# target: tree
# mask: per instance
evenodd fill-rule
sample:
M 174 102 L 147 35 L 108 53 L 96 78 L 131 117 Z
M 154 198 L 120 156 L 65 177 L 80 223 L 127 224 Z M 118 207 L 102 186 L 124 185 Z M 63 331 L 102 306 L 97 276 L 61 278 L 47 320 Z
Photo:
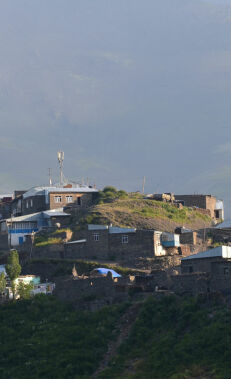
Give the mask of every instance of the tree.
M 9 278 L 10 278 L 12 289 L 14 299 L 15 297 L 15 289 L 16 291 L 15 284 L 15 279 L 20 275 L 21 271 L 21 266 L 19 262 L 19 258 L 17 250 L 11 250 L 8 259 L 6 267 L 6 272 Z
M 6 281 L 4 272 L 3 271 L 0 275 L 0 292 L 2 295 L 5 291 L 6 287 Z
M 17 294 L 19 295 L 20 299 L 28 299 L 32 296 L 31 291 L 32 291 L 34 287 L 32 283 L 26 284 L 27 283 L 20 282 L 17 287 Z

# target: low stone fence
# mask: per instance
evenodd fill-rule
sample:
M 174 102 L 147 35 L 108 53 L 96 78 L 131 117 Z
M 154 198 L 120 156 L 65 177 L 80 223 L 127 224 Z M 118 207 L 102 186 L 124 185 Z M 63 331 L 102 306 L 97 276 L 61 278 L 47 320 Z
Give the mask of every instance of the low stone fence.
M 64 249 L 63 244 L 51 244 L 53 245 L 49 245 L 42 247 L 33 247 L 32 252 L 32 258 L 44 258 L 59 259 L 64 258 Z

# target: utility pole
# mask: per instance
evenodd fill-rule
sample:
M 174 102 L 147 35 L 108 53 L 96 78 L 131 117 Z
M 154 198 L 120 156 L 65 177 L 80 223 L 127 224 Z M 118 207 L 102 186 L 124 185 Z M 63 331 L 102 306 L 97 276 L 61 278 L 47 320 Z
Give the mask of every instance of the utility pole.
M 144 194 L 145 185 L 146 179 L 145 175 L 143 178 L 142 192 Z

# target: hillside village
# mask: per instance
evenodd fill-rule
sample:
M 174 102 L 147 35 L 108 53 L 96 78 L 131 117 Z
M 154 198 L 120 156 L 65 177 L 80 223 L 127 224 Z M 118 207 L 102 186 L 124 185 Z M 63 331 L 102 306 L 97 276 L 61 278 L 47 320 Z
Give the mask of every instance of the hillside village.
M 0 270 L 6 277 L 6 285 L 2 295 L 2 302 L 12 298 L 11 284 L 5 270 L 12 250 L 17 252 L 21 268 L 21 275 L 17 278 L 18 282 L 31 285 L 30 296 L 41 293 L 53 294 L 62 300 L 72 302 L 77 308 L 95 310 L 105 305 L 117 303 L 138 296 L 143 297 L 162 293 L 191 294 L 205 294 L 219 292 L 228 299 L 231 292 L 231 223 L 224 221 L 224 206 L 222 201 L 209 194 L 178 195 L 171 193 L 154 194 L 128 193 L 107 185 L 102 191 L 93 186 L 60 181 L 60 184 L 36 187 L 26 190 L 15 190 L 13 196 L 2 196 L 0 204 Z

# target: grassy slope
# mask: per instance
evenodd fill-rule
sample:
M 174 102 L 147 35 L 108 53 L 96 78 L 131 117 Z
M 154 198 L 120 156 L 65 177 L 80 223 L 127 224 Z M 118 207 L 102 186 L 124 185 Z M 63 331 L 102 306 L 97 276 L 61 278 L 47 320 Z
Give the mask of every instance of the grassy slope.
M 140 198 L 134 198 L 130 196 L 126 199 L 119 199 L 109 203 L 100 204 L 90 208 L 88 215 L 82 221 L 89 223 L 100 223 L 107 224 L 111 223 L 115 226 L 143 228 L 160 230 L 172 232 L 176 226 L 183 226 L 190 228 L 197 229 L 211 226 L 212 222 L 211 218 L 191 208 L 185 207 L 181 210 L 172 205 L 152 200 L 147 200 Z
M 109 339 L 115 338 L 113 333 L 116 321 L 124 311 L 126 305 L 107 308 L 94 313 L 74 311 L 71 307 L 63 304 L 50 297 L 38 296 L 34 299 L 29 301 L 19 301 L 7 305 L 1 306 L 0 317 L 0 333 L 1 337 L 0 350 L 0 377 L 4 379 L 15 378 L 13 379 L 46 378 L 90 378 L 95 369 L 105 353 Z
M 140 305 L 140 310 L 130 331 L 128 338 L 123 341 L 119 348 L 111 358 L 109 365 L 97 378 L 149 379 L 154 378 L 172 379 L 195 378 L 231 378 L 230 356 L 231 352 L 231 314 L 230 309 L 215 303 L 205 304 L 202 300 L 188 299 L 178 299 L 174 297 L 165 297 L 158 301 L 151 297 Z M 52 297 L 39 296 L 32 300 L 16 302 L 1 306 L 0 319 L 0 378 L 31 378 L 32 372 L 34 378 L 75 378 L 90 379 L 104 358 L 109 343 L 113 345 L 113 341 L 117 341 L 123 333 L 120 320 L 125 317 L 130 304 L 123 304 L 118 306 L 108 307 L 94 313 L 76 311 L 69 306 L 59 302 Z
M 231 375 L 230 355 L 231 351 L 231 314 L 230 309 L 212 304 L 206 306 L 201 302 L 194 299 L 180 300 L 173 297 L 166 297 L 159 301 L 151 298 L 146 301 L 133 327 L 129 337 L 120 347 L 118 354 L 111 362 L 111 367 L 102 372 L 99 378 L 149 379 L 154 378 L 184 379 L 189 378 L 223 378 L 229 379 Z

